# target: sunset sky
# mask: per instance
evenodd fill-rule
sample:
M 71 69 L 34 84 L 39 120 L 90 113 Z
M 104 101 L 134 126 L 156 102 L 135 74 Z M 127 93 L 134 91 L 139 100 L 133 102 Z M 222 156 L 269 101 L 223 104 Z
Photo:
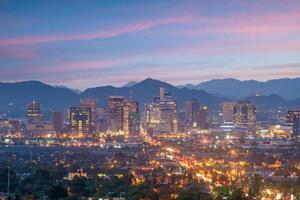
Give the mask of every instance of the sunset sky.
M 208 80 L 219 78 L 229 78 L 265 80 L 287 77 L 300 77 L 300 0 L 199 0 L 195 1 L 183 0 L 179 1 L 155 0 L 151 1 L 99 0 L 80 0 L 24 1 L 0 0 L 0 82 L 11 82 L 27 80 L 38 80 L 48 83 L 83 89 L 107 84 L 119 86 L 129 81 L 139 81 L 149 77 L 169 82 L 173 84 L 197 83 Z

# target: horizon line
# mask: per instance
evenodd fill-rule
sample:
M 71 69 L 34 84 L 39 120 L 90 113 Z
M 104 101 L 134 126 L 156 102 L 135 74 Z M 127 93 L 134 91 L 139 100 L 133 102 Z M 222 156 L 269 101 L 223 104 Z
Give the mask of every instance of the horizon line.
M 276 80 L 289 79 L 291 80 L 300 78 L 300 77 L 286 77 L 271 79 L 266 80 L 248 79 L 240 79 L 231 77 L 225 78 L 216 78 L 198 82 L 199 83 L 190 83 L 188 82 L 184 84 L 175 84 L 171 83 L 168 81 L 161 80 L 149 77 L 141 80 L 130 80 L 120 85 L 107 84 L 101 85 L 96 85 L 92 87 L 88 87 L 84 89 L 80 89 L 71 87 L 67 85 L 62 84 L 50 83 L 46 81 L 34 79 L 25 80 L 11 81 L 0 81 L 0 84 L 12 84 L 28 82 L 39 82 L 53 87 L 64 88 L 72 90 L 77 90 L 81 93 L 86 90 L 89 89 L 99 87 L 109 87 L 122 88 L 126 85 L 131 82 L 135 82 L 135 84 L 134 85 L 142 82 L 148 79 L 150 79 L 163 82 L 171 85 L 177 87 L 184 87 L 187 85 L 192 85 L 194 86 L 203 83 L 211 81 L 224 80 L 229 80 L 229 79 L 243 82 L 246 81 L 254 81 L 262 83 L 266 83 L 267 82 Z

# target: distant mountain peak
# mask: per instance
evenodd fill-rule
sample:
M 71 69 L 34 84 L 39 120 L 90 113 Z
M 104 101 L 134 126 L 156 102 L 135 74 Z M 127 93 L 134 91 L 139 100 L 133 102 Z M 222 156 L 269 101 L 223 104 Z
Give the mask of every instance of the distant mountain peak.
M 258 93 L 264 95 L 277 94 L 285 98 L 290 100 L 294 99 L 299 98 L 300 82 L 300 78 L 287 78 L 275 79 L 266 81 L 248 80 L 240 80 L 232 78 L 227 78 L 223 79 L 215 79 L 197 84 L 198 85 L 188 84 L 179 87 L 181 88 L 185 87 L 191 89 L 204 90 L 210 93 L 218 96 L 238 98 L 242 98 Z
M 137 84 L 139 82 L 133 81 L 131 81 L 127 83 L 123 86 L 121 87 L 131 87 Z
M 74 92 L 75 93 L 80 94 L 82 91 L 78 89 L 70 88 L 66 86 L 62 85 L 54 85 L 54 87 L 58 88 L 62 88 L 70 90 Z

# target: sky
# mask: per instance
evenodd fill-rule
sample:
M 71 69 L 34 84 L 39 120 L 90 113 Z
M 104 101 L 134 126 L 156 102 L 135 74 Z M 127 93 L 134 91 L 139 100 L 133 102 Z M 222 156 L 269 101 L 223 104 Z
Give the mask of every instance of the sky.
M 263 81 L 272 79 L 300 77 L 300 0 L 199 0 L 195 1 L 191 0 L 150 0 L 106 0 L 65 0 L 34 1 L 28 0 L 0 0 L 0 82 L 12 82 L 28 80 L 38 80 L 51 84 L 62 85 L 83 90 L 90 87 L 105 85 L 121 86 L 130 81 L 140 81 L 149 77 L 177 85 L 189 83 L 197 83 L 213 79 L 232 78 L 243 80 L 253 79 Z

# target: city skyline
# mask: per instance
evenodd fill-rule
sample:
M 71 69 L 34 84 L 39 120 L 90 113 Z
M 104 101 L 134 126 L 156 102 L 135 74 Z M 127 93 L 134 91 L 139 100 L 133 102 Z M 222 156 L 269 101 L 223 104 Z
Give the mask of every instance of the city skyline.
M 300 0 L 174 0 L 170 1 L 122 0 L 51 0 L 0 0 L 0 200 L 76 199 L 103 200 L 218 200 L 300 200 L 300 5 Z
M 149 77 L 162 80 L 177 85 L 185 83 L 197 83 L 211 79 L 234 78 L 245 80 L 254 79 L 262 81 L 285 77 L 293 78 L 300 76 L 300 61 L 299 57 L 300 43 L 299 33 L 300 3 L 292 0 L 286 2 L 278 1 L 260 0 L 251 2 L 235 1 L 191 1 L 183 3 L 179 1 L 165 2 L 153 2 L 133 1 L 125 3 L 121 1 L 91 1 L 87 4 L 77 1 L 71 4 L 67 1 L 51 2 L 42 2 L 27 1 L 26 4 L 14 1 L 0 1 L 0 25 L 3 29 L 0 34 L 0 67 L 1 71 L 0 80 L 4 82 L 13 82 L 27 80 L 38 80 L 52 84 L 65 85 L 69 87 L 81 89 L 103 85 L 113 85 L 120 86 L 129 81 L 140 81 Z

